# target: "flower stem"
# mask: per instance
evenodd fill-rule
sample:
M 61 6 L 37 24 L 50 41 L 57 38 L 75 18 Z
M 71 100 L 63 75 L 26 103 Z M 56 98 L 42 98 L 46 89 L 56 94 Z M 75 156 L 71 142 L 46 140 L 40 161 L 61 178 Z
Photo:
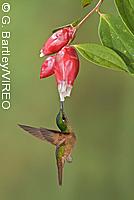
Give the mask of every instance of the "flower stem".
M 77 31 L 83 23 L 95 12 L 98 12 L 100 7 L 102 4 L 104 0 L 99 0 L 99 1 L 95 7 L 85 16 L 75 28 L 76 28 Z

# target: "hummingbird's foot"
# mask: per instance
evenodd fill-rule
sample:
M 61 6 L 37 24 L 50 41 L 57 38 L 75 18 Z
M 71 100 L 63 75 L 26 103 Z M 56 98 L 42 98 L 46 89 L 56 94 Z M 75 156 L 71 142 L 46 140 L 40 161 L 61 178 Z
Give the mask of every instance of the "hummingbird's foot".
M 72 163 L 72 159 L 73 160 L 71 156 L 69 155 L 66 159 L 66 160 L 68 163 Z

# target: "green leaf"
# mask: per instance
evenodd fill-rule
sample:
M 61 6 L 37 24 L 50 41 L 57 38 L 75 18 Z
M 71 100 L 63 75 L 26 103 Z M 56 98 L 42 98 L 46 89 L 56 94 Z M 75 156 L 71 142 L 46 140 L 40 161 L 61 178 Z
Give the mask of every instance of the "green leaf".
M 111 15 L 105 14 L 100 14 L 100 21 L 99 30 L 100 38 L 104 46 L 106 46 L 112 49 L 118 53 L 120 55 L 127 65 L 131 73 L 134 73 L 134 65 L 131 63 L 134 63 L 134 38 L 132 34 L 122 21 L 120 17 L 115 17 Z
M 82 0 L 82 6 L 85 7 L 91 4 L 93 0 Z
M 110 69 L 128 72 L 128 69 L 125 63 L 122 59 L 116 52 L 111 49 L 101 45 L 95 44 L 78 44 L 73 46 L 78 50 L 81 55 L 89 61 L 90 61 L 100 66 L 110 68 Z
M 71 23 L 71 26 L 75 27 L 76 26 L 80 23 L 81 19 L 82 18 L 80 18 L 76 20 Z
M 72 26 L 71 24 L 66 24 L 68 25 L 64 25 L 60 27 L 54 28 L 56 29 L 52 30 L 52 33 L 54 33 L 61 29 Z
M 54 33 L 59 30 L 64 28 L 72 26 L 73 27 L 77 26 L 81 20 L 81 18 L 78 19 L 69 24 L 58 27 L 53 30 L 52 29 L 52 33 Z
M 116 5 L 121 17 L 122 17 L 123 20 L 133 34 L 134 34 L 134 0 L 115 0 Z

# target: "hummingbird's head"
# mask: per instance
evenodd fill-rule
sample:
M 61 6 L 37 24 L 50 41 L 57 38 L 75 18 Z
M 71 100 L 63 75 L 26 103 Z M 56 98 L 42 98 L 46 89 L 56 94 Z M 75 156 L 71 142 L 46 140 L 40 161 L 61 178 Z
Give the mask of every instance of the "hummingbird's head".
M 68 121 L 67 123 L 67 117 L 66 117 L 64 112 L 62 112 L 64 111 L 60 109 L 60 110 L 56 118 L 56 123 L 59 129 L 64 132 L 67 131 L 67 127 L 68 129 L 67 125 Z

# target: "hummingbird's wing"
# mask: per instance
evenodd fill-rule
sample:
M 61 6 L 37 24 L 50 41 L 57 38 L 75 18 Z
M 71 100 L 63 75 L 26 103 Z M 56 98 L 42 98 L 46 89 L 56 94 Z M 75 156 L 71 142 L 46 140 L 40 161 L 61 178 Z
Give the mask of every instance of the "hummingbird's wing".
M 65 140 L 67 135 L 64 134 L 66 133 L 62 133 L 58 131 L 54 130 L 52 130 L 44 128 L 36 128 L 24 125 L 20 125 L 19 123 L 19 127 L 28 132 L 34 136 L 42 140 L 46 140 L 51 143 L 55 145 L 58 145 L 61 141 Z M 67 134 L 69 134 L 68 132 Z

